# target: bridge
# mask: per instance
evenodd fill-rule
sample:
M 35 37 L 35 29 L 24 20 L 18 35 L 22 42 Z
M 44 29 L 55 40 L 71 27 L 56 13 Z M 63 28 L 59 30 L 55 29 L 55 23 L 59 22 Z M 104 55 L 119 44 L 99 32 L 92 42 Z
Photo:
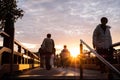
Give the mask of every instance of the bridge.
M 59 62 L 55 64 L 55 65 L 51 70 L 47 70 L 44 68 L 40 68 L 40 59 L 37 53 L 32 52 L 23 46 L 19 41 L 15 40 L 12 42 L 14 43 L 13 52 L 10 48 L 6 47 L 3 44 L 0 48 L 0 80 L 25 80 L 23 79 L 30 80 L 47 79 L 73 79 L 77 80 L 77 79 L 81 80 L 85 80 L 94 79 L 100 80 L 107 79 L 105 80 L 114 79 L 120 79 L 120 51 L 119 49 L 114 52 L 115 62 L 112 64 L 107 61 L 102 57 L 88 45 L 82 40 L 80 40 L 80 56 L 78 56 L 78 60 L 74 61 L 77 63 L 72 62 L 74 63 L 71 66 L 65 67 L 64 68 L 58 65 L 60 64 Z M 105 73 L 101 73 L 99 69 L 99 66 L 96 65 L 96 58 L 97 58 L 103 62 L 106 66 L 107 70 L 108 69 Z M 84 46 L 86 46 L 89 50 L 89 52 L 94 53 L 95 57 L 90 57 L 90 56 L 86 58 L 85 55 L 84 50 L 83 52 Z M 3 38 L 7 37 L 7 39 L 10 39 L 10 36 L 6 33 L 3 31 L 0 32 L 1 38 Z M 119 46 L 120 44 L 120 42 L 113 44 L 113 47 Z

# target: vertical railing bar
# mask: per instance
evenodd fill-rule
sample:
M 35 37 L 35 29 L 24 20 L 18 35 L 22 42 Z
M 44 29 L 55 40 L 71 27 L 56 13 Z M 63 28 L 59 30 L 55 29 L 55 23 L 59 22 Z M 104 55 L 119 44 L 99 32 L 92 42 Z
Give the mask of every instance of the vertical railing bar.
M 83 79 L 83 71 L 82 60 L 80 56 L 80 65 L 79 63 L 80 67 L 80 79 Z M 80 45 L 80 55 L 83 54 L 83 46 L 81 42 Z

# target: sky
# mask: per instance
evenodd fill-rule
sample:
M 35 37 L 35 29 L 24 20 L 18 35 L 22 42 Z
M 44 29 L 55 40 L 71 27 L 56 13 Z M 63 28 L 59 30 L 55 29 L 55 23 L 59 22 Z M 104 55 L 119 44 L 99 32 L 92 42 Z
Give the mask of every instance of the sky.
M 15 39 L 17 40 L 24 45 L 24 46 L 32 51 L 37 52 L 39 48 L 42 43 L 43 39 L 46 38 L 46 34 L 49 33 L 53 34 L 52 35 L 52 39 L 54 39 L 55 43 L 55 47 L 57 51 L 56 53 L 61 53 L 59 52 L 63 49 L 63 45 L 67 45 L 68 49 L 77 53 L 79 53 L 79 51 L 80 39 L 81 39 L 87 43 L 91 48 L 93 48 L 92 43 L 92 35 L 95 28 L 99 23 L 100 25 L 100 18 L 104 16 L 108 18 L 109 21 L 107 25 L 111 26 L 111 32 L 113 43 L 119 42 L 120 40 L 120 36 L 119 38 L 120 32 L 120 0 L 17 0 L 18 2 L 18 8 L 20 8 L 24 10 L 24 15 L 21 20 L 19 18 L 15 24 Z

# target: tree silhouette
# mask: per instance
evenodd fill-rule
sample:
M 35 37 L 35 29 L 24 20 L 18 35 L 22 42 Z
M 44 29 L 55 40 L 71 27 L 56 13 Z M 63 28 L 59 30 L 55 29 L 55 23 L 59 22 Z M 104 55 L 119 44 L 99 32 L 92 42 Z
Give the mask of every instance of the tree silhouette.
M 10 17 L 11 14 L 11 19 L 15 22 L 18 18 L 22 18 L 22 17 L 24 13 L 24 12 L 22 9 L 18 8 L 17 7 L 17 1 L 15 0 L 0 0 L 0 29 L 1 29 L 5 27 L 6 18 L 9 17 Z M 8 15 L 9 15 L 9 16 L 8 16 Z
M 14 23 L 18 18 L 22 18 L 22 17 L 24 13 L 24 11 L 22 9 L 18 8 L 17 7 L 17 1 L 15 0 L 0 0 L 0 27 L 1 31 L 3 28 L 5 33 L 6 32 L 9 36 L 10 34 L 11 39 L 11 40 L 7 39 L 9 38 L 6 38 L 5 36 L 3 45 L 6 47 L 10 48 L 10 45 L 12 49 L 13 46 L 10 44 L 14 44 L 12 43 L 13 42 L 14 38 Z M 12 41 L 11 43 L 11 41 L 12 40 Z

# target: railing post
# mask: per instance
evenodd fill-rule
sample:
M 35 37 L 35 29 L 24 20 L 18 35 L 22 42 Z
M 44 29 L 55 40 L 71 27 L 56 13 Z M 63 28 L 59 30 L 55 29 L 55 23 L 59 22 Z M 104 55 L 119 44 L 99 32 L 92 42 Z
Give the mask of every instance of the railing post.
M 80 46 L 80 54 L 83 54 L 83 45 L 81 41 Z
M 82 59 L 81 55 L 83 54 L 83 45 L 81 41 L 80 43 L 80 79 L 83 79 L 83 70 L 82 63 Z
M 18 52 L 21 53 L 21 47 L 22 46 L 18 45 Z
M 2 58 L 2 54 L 0 54 L 0 68 L 1 70 Z
M 8 38 L 4 37 L 4 41 L 3 46 L 11 49 L 12 51 L 10 55 L 10 72 L 12 75 L 13 71 L 13 63 L 14 57 L 13 53 L 14 49 L 14 22 L 13 17 L 15 17 L 11 14 L 9 12 L 6 16 L 5 24 L 4 28 L 4 32 L 8 34 L 10 36 L 9 40 Z
M 26 55 L 28 56 L 28 51 L 26 50 L 24 50 Z M 26 58 L 25 63 L 26 64 L 28 64 L 28 58 Z

